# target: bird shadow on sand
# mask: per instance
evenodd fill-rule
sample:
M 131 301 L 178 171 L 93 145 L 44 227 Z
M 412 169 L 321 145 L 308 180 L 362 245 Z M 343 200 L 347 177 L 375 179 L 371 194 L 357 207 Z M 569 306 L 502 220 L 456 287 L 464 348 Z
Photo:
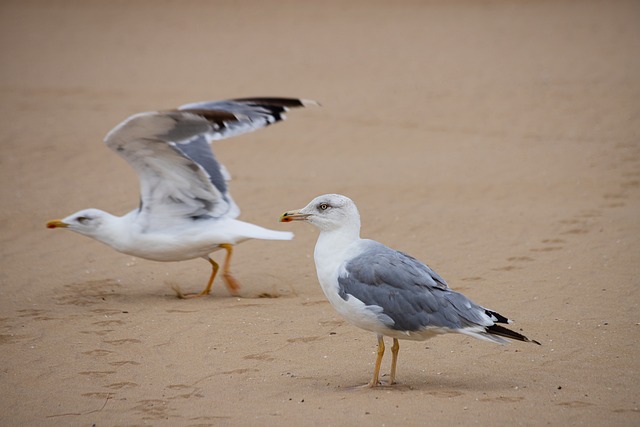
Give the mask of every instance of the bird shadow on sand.
M 460 378 L 449 378 L 425 374 L 425 376 L 403 379 L 392 385 L 388 384 L 388 379 L 384 374 L 381 379 L 381 384 L 376 387 L 369 387 L 367 383 L 355 385 L 340 385 L 334 386 L 336 391 L 355 392 L 391 392 L 396 393 L 417 392 L 424 393 L 438 397 L 444 397 L 448 398 L 461 396 L 468 392 L 472 393 L 485 392 L 505 392 L 514 390 L 514 385 L 512 381 L 507 381 L 495 378 L 490 378 L 484 375 L 479 375 L 475 376 L 467 374 Z
M 247 288 L 243 288 L 235 295 L 230 293 L 225 290 L 216 290 L 208 295 L 200 295 L 197 293 L 191 293 L 178 283 L 173 282 L 165 284 L 172 294 L 166 296 L 172 296 L 178 299 L 183 299 L 187 300 L 192 299 L 223 298 L 254 299 L 271 299 L 293 297 L 297 297 L 296 289 L 279 289 L 277 285 L 273 284 L 262 289 Z
M 280 289 L 275 285 L 259 288 L 258 286 L 242 289 L 238 295 L 232 295 L 224 288 L 214 288 L 210 294 L 195 298 L 179 298 L 178 292 L 187 294 L 192 291 L 191 287 L 181 285 L 176 282 L 167 282 L 158 285 L 153 288 L 148 285 L 141 287 L 133 283 L 125 283 L 111 279 L 91 280 L 68 284 L 54 290 L 54 299 L 58 305 L 90 306 L 108 303 L 148 303 L 152 304 L 177 302 L 185 307 L 198 304 L 197 301 L 210 303 L 222 301 L 226 302 L 240 300 L 258 300 L 282 298 L 291 298 L 296 296 L 294 290 Z

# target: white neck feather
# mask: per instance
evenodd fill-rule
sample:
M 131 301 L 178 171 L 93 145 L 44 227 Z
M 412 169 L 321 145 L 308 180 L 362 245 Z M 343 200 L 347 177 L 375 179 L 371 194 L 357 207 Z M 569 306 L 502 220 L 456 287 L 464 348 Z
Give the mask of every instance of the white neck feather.
M 330 230 L 321 231 L 316 244 L 314 252 L 314 258 L 319 276 L 322 273 L 331 275 L 335 274 L 340 266 L 341 260 L 344 260 L 344 254 L 352 245 L 360 240 L 360 226 L 359 221 L 356 223 L 346 224 L 342 227 Z
M 124 220 L 128 215 L 120 217 L 104 212 L 104 214 L 99 225 L 90 232 L 81 233 L 89 237 L 90 237 L 110 246 L 117 250 L 123 252 L 123 248 L 126 247 L 132 232 L 131 228 L 132 222 L 128 220 Z

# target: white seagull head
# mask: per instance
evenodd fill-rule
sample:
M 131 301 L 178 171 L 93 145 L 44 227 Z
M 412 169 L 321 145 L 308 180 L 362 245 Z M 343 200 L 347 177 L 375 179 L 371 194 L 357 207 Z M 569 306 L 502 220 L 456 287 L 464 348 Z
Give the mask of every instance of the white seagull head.
M 47 222 L 47 228 L 65 228 L 83 235 L 96 238 L 102 235 L 102 230 L 104 226 L 113 216 L 103 211 L 96 209 L 84 209 L 73 214 L 63 219 L 52 220 Z
M 280 222 L 305 221 L 315 226 L 322 231 L 330 231 L 350 228 L 359 231 L 360 227 L 360 216 L 357 208 L 354 202 L 349 198 L 345 196 L 336 194 L 327 194 L 314 198 L 308 205 L 301 209 L 286 212 L 280 216 Z

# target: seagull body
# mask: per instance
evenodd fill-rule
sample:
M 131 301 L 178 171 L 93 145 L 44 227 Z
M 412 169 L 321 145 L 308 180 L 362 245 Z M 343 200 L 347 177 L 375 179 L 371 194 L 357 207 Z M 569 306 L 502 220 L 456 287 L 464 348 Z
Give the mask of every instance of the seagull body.
M 62 220 L 71 230 L 95 239 L 110 246 L 119 252 L 148 260 L 165 262 L 182 261 L 208 256 L 212 252 L 222 249 L 221 244 L 225 243 L 233 246 L 249 239 L 289 240 L 293 237 L 292 233 L 271 230 L 231 218 L 205 218 L 197 220 L 186 219 L 168 227 L 151 232 L 144 229 L 137 220 L 139 213 L 137 209 L 121 217 L 94 209 L 85 209 Z M 85 228 L 80 224 L 72 225 L 76 218 L 84 218 L 85 223 L 89 220 L 91 228 Z
M 461 333 L 480 339 L 503 344 L 508 342 L 505 338 L 529 342 L 539 343 L 497 324 L 512 322 L 506 317 L 476 304 L 463 295 L 450 289 L 443 278 L 425 264 L 406 254 L 392 249 L 376 241 L 360 238 L 360 217 L 356 206 L 352 200 L 342 195 L 330 194 L 317 197 L 302 209 L 287 212 L 280 217 L 281 222 L 297 221 L 307 221 L 321 230 L 314 251 L 314 257 L 318 279 L 325 295 L 336 311 L 348 321 L 358 327 L 376 333 L 378 340 L 378 354 L 373 378 L 369 384 L 373 387 L 379 385 L 379 371 L 384 349 L 384 335 L 393 338 L 393 354 L 390 383 L 395 383 L 396 365 L 400 339 L 417 340 L 422 341 L 444 333 Z
M 212 273 L 206 287 L 199 295 L 208 295 L 219 266 L 208 254 L 223 248 L 227 252 L 223 272 L 226 285 L 234 295 L 240 286 L 229 270 L 233 246 L 249 239 L 291 240 L 293 233 L 270 230 L 236 219 L 241 212 L 228 191 L 229 172 L 217 161 L 210 147 L 211 142 L 259 129 L 284 119 L 289 108 L 302 107 L 315 102 L 288 98 L 245 98 L 231 100 L 188 104 L 176 110 L 138 113 L 128 118 L 109 132 L 105 138 L 106 145 L 125 159 L 138 173 L 140 180 L 140 206 L 121 218 L 97 209 L 85 209 L 60 220 L 52 220 L 47 223 L 47 228 L 66 228 L 104 243 L 122 253 L 154 261 L 182 261 L 202 257 L 212 264 Z

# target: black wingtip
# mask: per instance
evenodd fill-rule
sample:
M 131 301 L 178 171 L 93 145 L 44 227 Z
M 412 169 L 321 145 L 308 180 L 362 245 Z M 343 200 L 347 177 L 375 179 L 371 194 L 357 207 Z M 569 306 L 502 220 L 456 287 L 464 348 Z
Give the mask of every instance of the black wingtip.
M 519 333 L 506 328 L 499 325 L 493 325 L 486 328 L 486 330 L 488 333 L 508 338 L 520 341 L 534 343 L 541 346 L 541 343 L 535 340 L 530 339 L 527 337 Z
M 503 323 L 507 324 L 511 323 L 509 319 L 496 312 L 491 310 L 485 309 L 485 313 L 490 317 L 492 317 L 493 320 L 498 323 Z
M 274 97 L 251 97 L 247 98 L 235 98 L 230 101 L 264 106 L 281 107 L 290 108 L 314 106 L 319 106 L 320 104 L 314 100 L 294 98 Z

